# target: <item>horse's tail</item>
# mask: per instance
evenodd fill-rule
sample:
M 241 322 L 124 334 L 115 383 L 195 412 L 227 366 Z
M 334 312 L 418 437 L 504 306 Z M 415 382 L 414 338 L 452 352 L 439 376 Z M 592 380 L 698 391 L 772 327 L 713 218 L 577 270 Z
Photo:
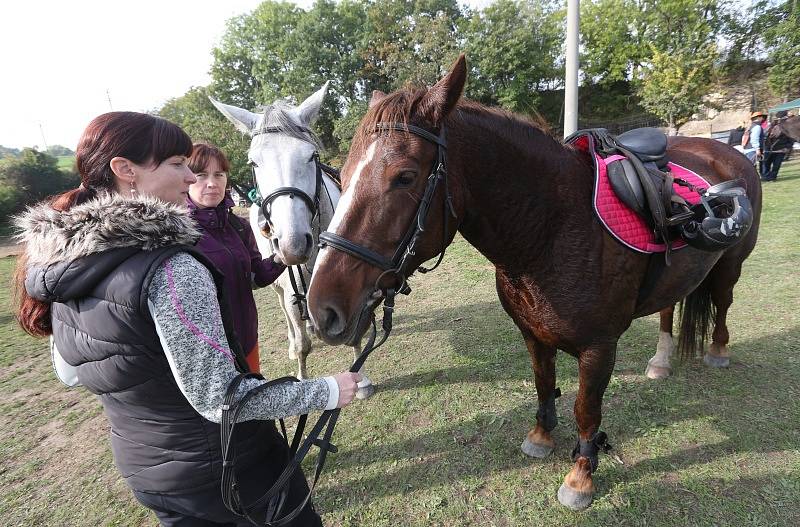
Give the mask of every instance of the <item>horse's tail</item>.
M 681 318 L 680 331 L 678 339 L 678 353 L 682 361 L 694 358 L 698 349 L 702 353 L 710 328 L 711 321 L 715 316 L 715 307 L 711 298 L 711 279 L 708 275 L 699 286 L 680 302 L 680 314 Z

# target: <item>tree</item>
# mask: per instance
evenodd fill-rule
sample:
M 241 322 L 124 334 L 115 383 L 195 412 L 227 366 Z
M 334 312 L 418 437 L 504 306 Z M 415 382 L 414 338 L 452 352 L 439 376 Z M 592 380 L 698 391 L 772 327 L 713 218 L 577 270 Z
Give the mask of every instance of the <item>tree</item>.
M 640 84 L 639 94 L 642 100 L 642 105 L 649 111 L 667 122 L 671 132 L 675 131 L 677 126 L 687 121 L 699 106 L 709 84 L 711 71 L 716 54 L 716 47 L 709 45 L 699 52 L 686 50 L 675 52 L 663 52 L 652 46 L 652 56 Z
M 459 28 L 462 14 L 456 0 L 379 0 L 367 7 L 367 21 L 360 53 L 365 60 L 361 73 L 366 81 L 368 95 L 374 90 L 391 91 L 408 84 L 420 86 L 431 85 L 446 73 L 446 69 L 458 56 L 461 46 Z
M 229 176 L 231 182 L 249 187 L 251 183 L 251 171 L 247 164 L 247 154 L 250 143 L 250 137 L 236 131 L 223 115 L 216 110 L 208 98 L 209 92 L 207 88 L 201 87 L 193 87 L 183 96 L 169 100 L 164 106 L 155 112 L 161 117 L 176 123 L 184 129 L 194 142 L 208 142 L 222 149 L 231 162 L 231 170 Z
M 54 157 L 45 153 L 29 148 L 24 148 L 18 158 L 8 158 L 0 161 L 0 213 L 5 217 L 9 214 L 20 210 L 26 205 L 38 202 L 48 197 L 77 187 L 79 183 L 79 178 L 76 173 L 63 171 L 58 168 L 58 160 Z
M 598 0 L 581 2 L 582 70 L 589 80 L 602 83 L 623 80 L 640 81 L 644 69 L 652 59 L 654 52 L 687 54 L 704 53 L 709 45 L 715 45 L 717 36 L 723 31 L 725 19 L 722 7 L 727 0 Z
M 780 4 L 771 11 L 771 18 L 775 23 L 765 31 L 765 40 L 769 50 L 769 57 L 772 64 L 769 70 L 769 83 L 773 92 L 786 96 L 800 94 L 800 0 L 789 0 Z
M 211 70 L 212 82 L 209 91 L 222 101 L 253 110 L 260 104 L 268 104 L 279 98 L 287 98 L 296 103 L 304 99 L 327 81 L 331 81 L 329 93 L 316 124 L 316 129 L 324 144 L 335 147 L 329 155 L 335 155 L 337 142 L 333 136 L 334 123 L 341 115 L 342 109 L 364 95 L 358 80 L 362 62 L 358 49 L 366 18 L 364 4 L 347 0 L 338 4 L 330 0 L 318 0 L 308 12 L 304 11 L 289 3 L 268 1 L 262 3 L 253 13 L 232 19 L 219 47 L 213 50 L 214 62 Z
M 20 150 L 15 148 L 5 147 L 0 144 L 0 159 L 11 157 L 18 157 L 20 154 Z
M 68 156 L 74 156 L 75 152 L 68 148 L 61 145 L 52 145 L 48 147 L 47 152 L 50 155 L 55 157 Z
M 562 2 L 522 0 L 499 0 L 481 12 L 473 14 L 464 30 L 467 53 L 470 65 L 470 81 L 466 91 L 468 96 L 486 104 L 498 104 L 512 111 L 528 113 L 534 109 L 539 91 L 560 85 L 563 77 L 563 64 L 560 58 L 565 29 Z

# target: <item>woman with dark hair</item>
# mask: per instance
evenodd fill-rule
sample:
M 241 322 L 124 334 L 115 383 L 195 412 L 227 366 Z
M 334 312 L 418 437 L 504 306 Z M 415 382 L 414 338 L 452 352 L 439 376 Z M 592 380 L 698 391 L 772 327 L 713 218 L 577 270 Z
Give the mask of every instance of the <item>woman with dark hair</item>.
M 232 210 L 234 203 L 229 193 L 227 175 L 231 165 L 222 151 L 216 147 L 205 143 L 198 143 L 194 146 L 187 164 L 196 177 L 196 182 L 190 186 L 188 205 L 192 216 L 200 228 L 202 235 L 196 246 L 207 257 L 224 276 L 223 285 L 230 300 L 236 334 L 245 354 L 250 370 L 254 372 L 260 372 L 257 334 L 258 326 L 257 312 L 252 291 L 253 287 L 263 287 L 274 282 L 285 268 L 283 264 L 274 260 L 275 256 L 264 260 L 257 247 L 255 239 L 247 221 L 235 216 Z
M 178 126 L 151 115 L 129 112 L 113 112 L 96 117 L 87 127 L 77 147 L 77 165 L 81 178 L 80 187 L 27 210 L 16 222 L 26 246 L 17 268 L 18 318 L 24 330 L 35 336 L 52 335 L 56 350 L 77 372 L 78 381 L 99 397 L 111 425 L 111 444 L 116 465 L 139 501 L 153 510 L 163 526 L 250 525 L 224 506 L 220 492 L 222 461 L 219 424 L 227 385 L 247 366 L 234 333 L 218 271 L 210 261 L 192 246 L 200 235 L 185 206 L 195 176 L 186 164 L 193 147 L 190 139 Z M 336 376 L 268 387 L 250 399 L 241 412 L 235 440 L 238 484 L 245 500 L 260 495 L 271 486 L 288 461 L 288 448 L 272 419 L 346 405 L 355 397 L 359 375 L 342 372 Z M 289 511 L 303 501 L 309 488 L 299 470 L 291 481 L 284 510 Z M 293 525 L 321 525 L 319 517 L 308 504 Z M 238 388 L 236 398 L 266 383 L 258 378 L 246 378 Z

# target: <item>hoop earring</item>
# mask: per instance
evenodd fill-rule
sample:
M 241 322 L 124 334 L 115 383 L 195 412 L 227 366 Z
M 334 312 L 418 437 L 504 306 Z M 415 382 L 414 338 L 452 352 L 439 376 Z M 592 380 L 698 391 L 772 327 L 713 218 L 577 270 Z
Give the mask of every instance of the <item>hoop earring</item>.
M 131 197 L 137 197 L 137 190 L 135 184 L 135 180 L 132 179 L 130 182 L 130 189 Z

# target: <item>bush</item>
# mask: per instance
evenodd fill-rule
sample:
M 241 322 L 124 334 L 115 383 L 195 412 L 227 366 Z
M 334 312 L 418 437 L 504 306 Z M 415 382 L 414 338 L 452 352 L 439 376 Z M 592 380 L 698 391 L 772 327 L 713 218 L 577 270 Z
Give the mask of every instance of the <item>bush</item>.
M 8 158 L 0 161 L 0 223 L 5 223 L 10 215 L 21 210 L 26 206 L 40 201 L 48 197 L 78 186 L 79 178 L 75 172 L 58 169 L 58 159 L 46 153 L 39 152 L 33 149 L 24 149 L 18 158 Z

